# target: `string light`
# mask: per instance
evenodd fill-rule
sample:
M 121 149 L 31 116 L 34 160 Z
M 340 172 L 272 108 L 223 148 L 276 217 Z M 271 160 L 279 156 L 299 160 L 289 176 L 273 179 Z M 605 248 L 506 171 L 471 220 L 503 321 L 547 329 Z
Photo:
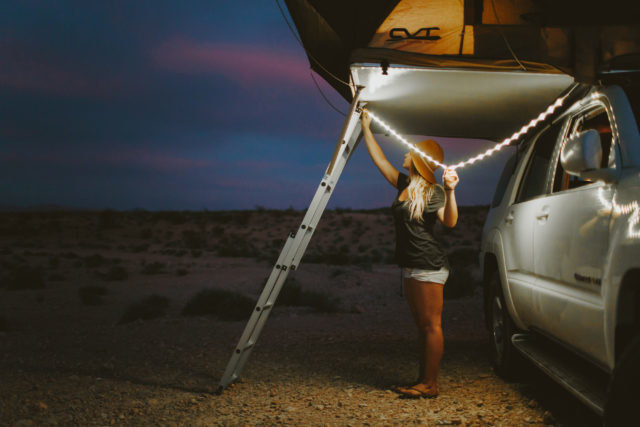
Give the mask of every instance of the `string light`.
M 446 169 L 455 170 L 474 163 L 492 155 L 512 142 L 518 139 L 532 128 L 536 126 L 539 122 L 543 121 L 558 108 L 562 106 L 568 94 L 563 97 L 558 98 L 555 102 L 548 106 L 546 110 L 542 112 L 510 137 L 505 139 L 486 151 L 464 161 L 451 165 L 444 164 L 434 159 L 417 148 L 394 130 L 386 123 L 372 112 L 367 110 L 370 117 L 379 125 L 398 140 L 405 145 L 411 150 L 419 155 L 424 159 Z

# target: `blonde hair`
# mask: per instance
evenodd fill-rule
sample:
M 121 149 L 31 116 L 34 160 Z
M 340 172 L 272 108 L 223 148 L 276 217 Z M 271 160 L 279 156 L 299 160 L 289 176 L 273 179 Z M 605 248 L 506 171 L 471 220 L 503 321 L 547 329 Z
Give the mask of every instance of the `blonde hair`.
M 416 220 L 419 222 L 423 222 L 423 212 L 427 205 L 433 194 L 435 185 L 428 182 L 420 175 L 417 173 L 411 173 L 409 184 L 407 188 L 408 194 L 408 198 L 410 202 L 409 209 L 411 220 Z

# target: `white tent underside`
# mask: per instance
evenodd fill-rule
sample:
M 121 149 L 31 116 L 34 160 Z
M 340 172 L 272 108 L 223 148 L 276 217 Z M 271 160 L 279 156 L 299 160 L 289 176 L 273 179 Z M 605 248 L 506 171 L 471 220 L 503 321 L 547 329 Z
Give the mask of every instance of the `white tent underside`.
M 566 89 L 575 81 L 570 75 L 522 72 L 484 71 L 461 69 L 441 69 L 390 65 L 387 75 L 383 75 L 380 64 L 353 64 L 350 69 L 354 84 L 365 86 L 360 98 L 374 112 L 398 132 L 402 134 L 468 138 L 482 138 L 498 140 L 509 136 L 544 110 Z M 381 131 L 374 127 L 373 132 Z

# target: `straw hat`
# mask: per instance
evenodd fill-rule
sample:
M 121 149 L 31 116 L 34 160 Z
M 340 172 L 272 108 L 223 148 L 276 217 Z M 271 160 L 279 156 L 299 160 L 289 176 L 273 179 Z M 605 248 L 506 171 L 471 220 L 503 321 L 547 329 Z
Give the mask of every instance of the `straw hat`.
M 437 183 L 434 172 L 439 166 L 433 162 L 428 161 L 413 151 L 410 151 L 410 155 L 416 171 L 427 181 L 433 184 Z M 415 148 L 441 163 L 444 161 L 444 154 L 440 145 L 433 140 L 429 139 L 415 144 Z

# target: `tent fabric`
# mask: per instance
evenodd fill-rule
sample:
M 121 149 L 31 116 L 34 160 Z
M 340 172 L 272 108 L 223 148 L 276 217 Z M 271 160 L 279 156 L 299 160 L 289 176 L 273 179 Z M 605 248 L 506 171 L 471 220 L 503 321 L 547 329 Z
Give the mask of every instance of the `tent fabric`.
M 386 48 L 419 53 L 451 55 L 466 55 L 474 53 L 474 47 L 473 26 L 464 24 L 464 2 L 460 0 L 401 0 L 376 31 L 368 45 L 370 47 Z
M 462 68 L 471 70 L 496 71 L 522 71 L 521 67 L 514 59 L 491 59 L 457 56 L 435 55 L 429 55 L 384 48 L 363 48 L 354 50 L 350 57 L 350 63 L 371 63 L 380 64 L 386 61 L 390 64 L 439 68 Z M 555 74 L 563 73 L 560 69 L 548 64 L 525 61 L 521 61 L 528 72 L 535 72 Z
M 622 0 L 566 0 L 559 2 L 543 0 L 285 0 L 313 69 L 350 103 L 355 92 L 354 84 L 368 86 L 360 99 L 368 102 L 400 126 L 400 131 L 424 135 L 501 138 L 536 115 L 575 82 L 597 83 L 599 68 L 616 57 L 640 52 L 640 28 L 637 24 L 638 13 L 631 11 Z M 385 69 L 393 71 L 394 78 L 381 78 Z
M 284 0 L 308 54 L 312 69 L 316 71 L 344 97 L 350 102 L 352 94 L 348 87 L 332 76 L 344 81 L 348 80 L 351 54 L 354 50 L 367 47 L 393 49 L 433 55 L 453 55 L 495 60 L 514 60 L 505 38 L 521 62 L 525 61 L 549 64 L 573 76 L 579 81 L 591 83 L 597 80 L 598 67 L 616 56 L 640 52 L 640 15 L 623 0 L 565 0 L 561 2 L 549 0 Z M 387 43 L 391 28 L 405 28 L 409 34 L 433 26 L 441 26 L 439 42 L 419 40 L 397 40 Z M 461 38 L 463 42 L 462 54 L 459 47 Z M 464 28 L 464 38 L 460 36 Z
M 350 102 L 352 94 L 349 87 L 336 79 L 332 75 L 343 81 L 348 81 L 349 75 L 349 56 L 352 50 L 359 47 L 366 47 L 372 35 L 395 6 L 399 0 L 284 0 L 297 29 L 308 56 L 311 68 L 320 75 L 339 93 Z

